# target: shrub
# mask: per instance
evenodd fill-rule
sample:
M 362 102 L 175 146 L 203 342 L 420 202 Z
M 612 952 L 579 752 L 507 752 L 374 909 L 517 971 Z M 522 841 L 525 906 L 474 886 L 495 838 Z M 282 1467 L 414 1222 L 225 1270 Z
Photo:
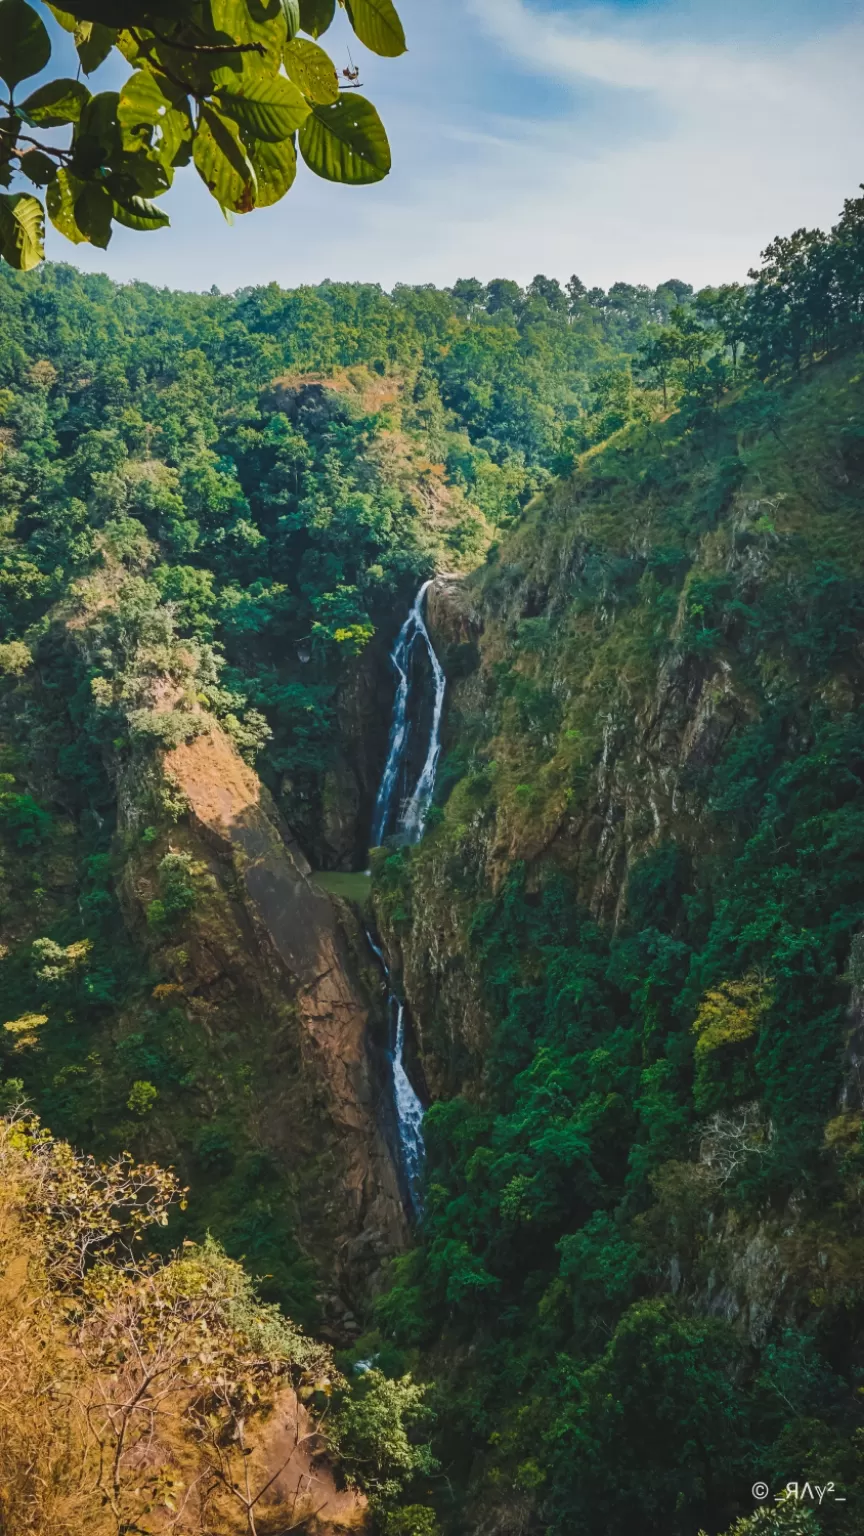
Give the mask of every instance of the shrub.
M 142 1117 L 152 1110 L 158 1097 L 158 1091 L 153 1084 L 145 1080 L 139 1080 L 133 1083 L 127 1102 L 127 1107 L 134 1113 Z
M 160 896 L 149 904 L 147 910 L 147 920 L 151 927 L 158 929 L 168 928 L 178 919 L 184 917 L 194 908 L 196 901 L 196 892 L 193 880 L 194 864 L 188 855 L 177 853 L 167 853 L 161 861 L 158 868 Z
M 350 1476 L 367 1492 L 385 1500 L 395 1500 L 417 1474 L 429 1474 L 436 1465 L 428 1445 L 418 1435 L 431 1421 L 433 1415 L 425 1402 L 427 1387 L 413 1382 L 409 1374 L 397 1380 L 389 1379 L 378 1370 L 372 1368 L 362 1376 L 353 1396 L 343 1402 L 339 1416 L 339 1444 Z

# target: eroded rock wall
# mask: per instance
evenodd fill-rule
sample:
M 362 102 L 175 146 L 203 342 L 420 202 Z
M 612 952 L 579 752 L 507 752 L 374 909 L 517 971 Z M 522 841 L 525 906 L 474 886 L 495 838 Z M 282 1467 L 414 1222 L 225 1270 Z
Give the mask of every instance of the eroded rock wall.
M 218 1039 L 220 1032 L 241 1029 L 253 1035 L 261 1063 L 256 1091 L 259 1133 L 266 1147 L 298 1176 L 303 1237 L 321 1265 L 333 1264 L 335 1287 L 351 1306 L 378 1285 L 385 1261 L 406 1243 L 407 1229 L 395 1171 L 378 1119 L 383 1085 L 375 1079 L 367 1047 L 371 996 L 364 985 L 362 944 L 349 916 L 312 882 L 308 863 L 254 772 L 244 763 L 223 731 L 215 725 L 164 754 L 160 767 L 147 770 L 161 779 L 182 812 L 164 846 L 191 859 L 204 897 L 189 917 L 181 946 L 161 942 L 156 959 Z M 137 924 L 156 894 L 153 854 L 134 853 L 128 861 L 124 888 L 128 910 Z M 141 819 L 142 784 L 125 783 L 119 797 L 127 832 Z

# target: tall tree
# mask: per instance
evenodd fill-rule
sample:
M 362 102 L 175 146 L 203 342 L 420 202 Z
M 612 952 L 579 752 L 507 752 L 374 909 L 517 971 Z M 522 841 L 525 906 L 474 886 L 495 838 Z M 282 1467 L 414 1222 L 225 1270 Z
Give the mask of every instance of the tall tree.
M 698 317 L 707 323 L 719 329 L 731 355 L 733 378 L 737 375 L 739 356 L 746 336 L 748 289 L 745 285 L 733 283 L 714 288 L 705 288 L 698 293 L 695 306 Z

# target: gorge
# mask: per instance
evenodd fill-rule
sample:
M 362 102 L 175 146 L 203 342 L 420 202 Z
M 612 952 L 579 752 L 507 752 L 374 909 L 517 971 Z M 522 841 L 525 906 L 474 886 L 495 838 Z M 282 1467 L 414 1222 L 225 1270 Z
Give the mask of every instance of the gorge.
M 57 265 L 23 279 L 0 267 L 0 883 L 2 1344 L 9 1401 L 23 1405 L 44 1359 L 64 1391 L 45 1400 L 83 1466 L 93 1453 L 62 1405 L 130 1402 L 131 1339 L 171 1356 L 176 1428 L 147 1455 L 117 1452 L 118 1487 L 74 1517 L 33 1483 L 30 1526 L 1 1503 L 16 1483 L 11 1450 L 0 1468 L 0 1512 L 11 1530 L 242 1532 L 243 1464 L 263 1490 L 258 1533 L 366 1531 L 384 1536 L 858 1536 L 863 1480 L 861 935 L 864 930 L 864 455 L 862 202 L 853 200 L 822 243 L 776 249 L 741 295 L 747 343 L 728 340 L 732 299 L 680 283 L 589 294 L 554 284 L 382 290 L 362 285 L 195 295 L 111 283 Z M 66 1180 L 99 1204 L 98 1255 L 74 1268 L 62 1234 L 77 1234 Z M 154 1214 L 138 1260 L 127 1257 L 136 1218 L 102 1200 L 134 1168 Z M 819 1509 L 754 1508 L 755 1479 L 837 1489 Z M 31 1432 L 56 1450 L 49 1414 Z M 672 372 L 656 375 L 657 339 Z

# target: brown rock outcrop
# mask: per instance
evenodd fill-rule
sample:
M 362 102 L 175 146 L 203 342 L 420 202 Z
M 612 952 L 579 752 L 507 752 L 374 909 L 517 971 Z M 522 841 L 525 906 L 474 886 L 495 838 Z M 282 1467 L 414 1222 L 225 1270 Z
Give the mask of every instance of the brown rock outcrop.
M 471 644 L 477 641 L 482 630 L 482 617 L 476 604 L 472 590 L 458 573 L 440 573 L 432 582 L 427 592 L 426 607 L 427 625 L 437 651 L 442 651 L 446 646 Z
M 377 1117 L 381 1086 L 376 1082 L 367 1048 L 369 1005 L 350 938 L 334 901 L 312 883 L 308 864 L 267 791 L 216 724 L 164 754 L 161 771 L 172 795 L 181 799 L 186 815 L 171 835 L 169 849 L 187 854 L 201 871 L 207 899 L 190 917 L 177 979 L 210 1029 L 254 1029 L 262 1061 L 261 1139 L 307 1191 L 303 1222 L 304 1237 L 320 1260 L 332 1262 L 334 1287 L 352 1304 L 373 1288 L 384 1261 L 406 1244 L 407 1228 L 396 1171 Z M 133 860 L 125 886 L 141 910 L 153 893 L 152 873 Z M 121 805 L 137 796 L 120 794 Z
M 259 1536 L 275 1536 L 300 1526 L 312 1536 L 338 1536 L 347 1531 L 357 1531 L 367 1528 L 368 1505 L 363 1494 L 349 1487 L 338 1488 L 332 1465 L 321 1452 L 324 1440 L 294 1391 L 286 1388 L 277 1401 L 261 1445 L 256 1451 L 254 1470 L 267 1489 L 256 1511 Z

